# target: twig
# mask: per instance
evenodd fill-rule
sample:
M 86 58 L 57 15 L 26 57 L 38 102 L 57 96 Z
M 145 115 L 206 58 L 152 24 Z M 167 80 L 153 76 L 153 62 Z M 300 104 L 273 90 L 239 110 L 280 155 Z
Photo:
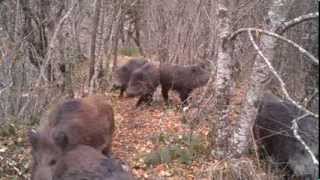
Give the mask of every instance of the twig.
M 0 95 L 7 89 L 11 88 L 12 87 L 14 83 L 12 75 L 12 70 L 13 64 L 12 60 L 10 60 L 10 64 L 8 70 L 9 71 L 8 74 L 9 75 L 11 80 L 9 81 L 11 82 L 6 85 L 2 85 L 1 83 L 0 84 L 1 85 L 3 86 L 1 87 L 0 88 Z
M 262 58 L 268 66 L 271 72 L 276 78 L 279 82 L 281 87 L 281 89 L 285 96 L 287 100 L 289 100 L 294 105 L 298 108 L 308 113 L 316 118 L 318 118 L 318 114 L 316 114 L 308 110 L 299 104 L 291 98 L 286 88 L 286 85 L 280 76 L 276 71 L 270 62 L 265 56 L 260 49 L 254 40 L 251 32 L 252 30 L 253 29 L 249 29 L 247 30 L 249 37 L 249 38 L 252 43 L 254 47 L 258 53 Z
M 311 13 L 303 15 L 302 15 L 291 20 L 283 23 L 276 31 L 276 33 L 281 34 L 282 34 L 288 29 L 291 27 L 292 27 L 304 21 L 310 20 L 319 17 L 319 13 L 317 12 L 315 13 Z
M 317 89 L 316 88 L 310 97 L 305 97 L 303 100 L 303 104 L 306 106 L 304 107 L 309 107 L 309 105 L 312 101 L 318 94 L 319 93 Z
M 52 50 L 54 47 L 54 43 L 57 36 L 57 34 L 60 30 L 63 23 L 70 15 L 76 5 L 76 3 L 74 3 L 70 9 L 68 11 L 60 20 L 57 26 L 57 27 L 54 32 L 49 44 L 48 49 L 47 56 L 45 60 L 45 63 L 41 66 L 40 70 L 40 74 L 37 80 L 36 79 L 35 87 L 37 87 L 37 89 L 40 85 L 42 77 L 46 82 L 47 80 L 44 74 L 46 68 L 50 60 L 52 52 Z M 24 113 L 25 109 L 30 102 L 31 102 L 32 98 L 28 98 L 24 105 L 20 110 L 18 114 L 18 116 L 20 116 Z
M 40 69 L 40 76 L 37 81 L 36 86 L 40 86 L 39 85 L 42 77 L 46 82 L 47 80 L 44 74 L 45 69 L 47 66 L 51 58 L 52 50 L 54 47 L 54 45 L 57 35 L 61 28 L 64 22 L 70 15 L 76 5 L 76 3 L 74 3 L 70 9 L 68 11 L 60 20 L 58 24 L 56 29 L 55 30 L 51 39 L 48 47 L 48 51 L 47 56 L 45 62 L 41 68 Z
M 255 154 L 257 161 L 258 168 L 262 167 L 261 166 L 261 164 L 259 158 L 259 148 L 257 147 L 257 143 L 255 138 L 254 137 L 254 130 L 251 128 L 250 132 L 251 130 L 251 136 L 254 142 L 253 141 L 253 145 L 255 153 Z
M 0 89 L 0 95 L 7 89 L 13 86 L 13 82 L 11 82 L 11 83 L 7 85 Z
M 251 34 L 251 31 L 258 32 L 265 34 L 269 36 L 274 37 L 283 41 L 284 41 L 298 49 L 300 52 L 304 54 L 312 60 L 312 62 L 316 64 L 317 65 L 319 65 L 319 60 L 306 50 L 302 47 L 293 41 L 286 38 L 282 36 L 272 32 L 261 29 L 255 28 L 242 28 L 232 33 L 228 38 L 228 40 L 232 40 L 239 34 L 243 32 L 248 32 L 248 30 Z
M 298 126 L 297 122 L 302 119 L 310 115 L 310 114 L 307 113 L 303 115 L 294 119 L 292 122 L 292 128 L 291 128 L 293 131 L 295 138 L 303 145 L 305 149 L 310 155 L 312 159 L 314 164 L 317 165 L 319 165 L 319 163 L 317 159 L 311 150 L 303 140 L 299 134 L 298 133 Z

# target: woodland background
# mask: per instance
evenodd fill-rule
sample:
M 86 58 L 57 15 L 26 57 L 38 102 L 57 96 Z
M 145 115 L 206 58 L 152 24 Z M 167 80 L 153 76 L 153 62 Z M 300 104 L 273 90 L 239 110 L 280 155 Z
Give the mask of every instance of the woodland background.
M 98 93 L 107 93 L 115 109 L 118 126 L 115 139 L 115 154 L 128 161 L 137 176 L 142 179 L 149 179 L 156 176 L 172 179 L 187 178 L 194 179 L 205 178 L 232 178 L 246 175 L 253 179 L 266 176 L 281 177 L 281 172 L 271 173 L 267 165 L 259 162 L 253 152 L 243 161 L 246 168 L 234 167 L 232 159 L 221 160 L 225 153 L 242 154 L 252 148 L 249 143 L 252 139 L 249 129 L 256 114 L 256 108 L 251 104 L 267 89 L 278 95 L 296 102 L 315 115 L 318 114 L 319 97 L 318 92 L 319 81 L 318 50 L 319 46 L 318 1 L 314 0 L 176 0 L 66 0 L 0 0 L 0 124 L 1 128 L 0 155 L 1 164 L 0 169 L 0 179 L 24 179 L 28 177 L 30 160 L 29 147 L 25 137 L 26 130 L 37 125 L 42 115 L 52 103 L 64 99 Z M 156 61 L 187 65 L 206 61 L 212 69 L 212 77 L 207 86 L 193 93 L 194 98 L 188 110 L 182 111 L 177 107 L 164 108 L 159 92 L 155 96 L 156 105 L 140 111 L 133 108 L 135 101 L 123 99 L 118 100 L 115 93 L 110 92 L 112 73 L 117 67 L 133 57 L 141 57 Z M 309 53 L 312 57 L 287 43 L 266 35 L 258 29 L 278 34 L 297 43 Z M 169 161 L 165 154 L 172 151 L 165 150 L 173 144 L 191 151 L 182 151 L 177 161 Z M 142 153 L 159 154 L 158 162 L 153 164 L 155 158 L 151 157 L 151 166 L 140 158 Z M 274 68 L 274 72 L 265 63 L 254 46 L 253 39 Z M 300 17 L 299 23 L 290 25 L 284 23 Z M 243 128 L 246 133 L 236 136 L 234 130 Z M 154 124 L 159 125 L 161 131 L 154 133 Z M 285 86 L 274 75 L 275 71 L 280 76 Z M 133 148 L 125 151 L 125 143 Z M 206 154 L 215 154 L 215 158 L 208 158 Z M 251 31 L 252 39 L 248 30 L 243 28 L 256 28 Z M 128 131 L 132 132 L 133 136 L 125 135 Z M 141 138 L 143 132 L 151 133 Z

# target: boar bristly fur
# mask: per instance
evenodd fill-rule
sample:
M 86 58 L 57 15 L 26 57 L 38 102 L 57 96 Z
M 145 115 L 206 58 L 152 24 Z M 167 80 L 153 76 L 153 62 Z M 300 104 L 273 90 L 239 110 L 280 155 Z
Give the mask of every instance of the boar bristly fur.
M 143 102 L 148 103 L 153 100 L 152 99 L 153 95 L 159 85 L 160 81 L 159 63 L 153 63 L 149 62 L 151 63 L 147 63 L 140 68 L 134 71 L 130 79 L 129 84 L 127 91 L 127 95 L 130 97 L 141 96 L 136 104 L 136 106 L 140 106 Z
M 113 89 L 120 89 L 120 97 L 122 97 L 128 86 L 129 81 L 132 74 L 135 70 L 143 66 L 147 61 L 142 59 L 131 59 L 130 61 L 125 64 L 121 66 L 117 69 L 115 71 L 113 74 L 112 83 Z
M 254 128 L 255 136 L 260 147 L 265 147 L 261 150 L 265 150 L 275 164 L 281 164 L 288 168 L 289 172 L 298 177 L 314 179 L 318 176 L 318 167 L 313 162 L 312 158 L 305 148 L 296 138 L 293 133 L 293 129 L 291 129 L 293 120 L 303 115 L 305 113 L 291 103 L 287 101 L 282 100 L 270 93 L 266 93 L 259 104 L 260 106 Z M 319 126 L 318 119 L 311 116 L 308 116 L 297 121 L 298 127 L 298 133 L 317 158 L 319 157 Z
M 53 174 L 53 180 L 83 180 L 81 179 L 90 180 L 133 180 L 134 178 L 130 171 L 124 169 L 122 166 L 124 166 L 120 160 L 110 157 L 106 157 L 99 151 L 89 146 L 80 145 L 63 154 L 57 161 L 57 167 Z
M 45 119 L 42 119 L 38 131 L 33 130 L 29 132 L 29 140 L 32 146 L 33 165 L 32 172 L 32 180 L 43 180 L 47 176 L 49 177 L 56 166 L 57 159 L 68 149 L 80 144 L 88 145 L 106 154 L 109 154 L 111 150 L 112 135 L 114 130 L 114 116 L 112 107 L 107 103 L 108 101 L 105 96 L 91 96 L 81 99 L 77 99 L 69 100 L 57 105 L 51 110 L 49 112 Z
M 206 85 L 209 79 L 209 72 L 204 68 L 204 64 L 190 65 L 186 66 L 178 65 L 165 64 L 161 64 L 160 69 L 160 81 L 162 90 L 162 94 L 164 99 L 167 104 L 168 102 L 168 94 L 169 90 L 173 90 L 177 91 L 183 104 L 187 103 L 187 99 L 192 91 L 196 88 Z

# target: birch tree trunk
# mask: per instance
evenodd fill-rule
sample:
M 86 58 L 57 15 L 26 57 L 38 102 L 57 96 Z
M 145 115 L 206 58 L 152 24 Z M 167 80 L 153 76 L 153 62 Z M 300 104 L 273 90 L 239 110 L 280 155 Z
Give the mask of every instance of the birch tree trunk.
M 89 82 L 88 80 L 89 85 L 89 89 L 91 89 L 92 89 L 91 84 L 94 84 L 92 83 L 91 83 L 93 75 L 94 75 L 95 65 L 95 58 L 96 42 L 96 38 L 98 30 L 99 19 L 100 15 L 101 4 L 101 0 L 96 0 L 95 9 L 95 13 L 93 18 L 93 22 L 91 38 L 90 56 L 90 60 L 89 75 Z M 91 91 L 91 90 L 90 90 L 89 94 L 93 93 Z
M 21 23 L 20 19 L 21 17 L 21 12 L 20 8 L 21 10 L 20 0 L 16 0 L 16 6 L 15 21 L 15 26 L 14 37 L 14 41 L 17 42 L 20 40 L 19 33 L 21 30 L 20 31 L 21 27 L 20 25 Z
M 211 154 L 219 159 L 225 157 L 229 152 L 229 144 L 227 143 L 230 136 L 230 122 L 228 114 L 229 112 L 230 95 L 232 84 L 232 72 L 233 62 L 231 54 L 232 48 L 228 42 L 227 38 L 231 31 L 231 0 L 219 0 L 217 6 L 217 31 L 218 36 L 217 45 L 217 71 L 215 85 L 215 94 L 214 101 L 215 107 L 214 114 L 214 118 L 211 123 L 212 124 L 211 131 L 209 134 L 211 142 L 210 141 L 212 150 Z
M 112 44 L 112 48 L 111 52 L 113 57 L 113 61 L 112 72 L 114 72 L 118 65 L 118 53 L 120 34 L 122 27 L 123 29 L 123 25 L 124 17 L 123 18 L 124 11 L 122 1 L 118 3 L 120 4 L 114 4 L 114 10 L 115 8 L 114 15 L 115 16 L 114 21 L 115 21 L 114 28 L 112 31 L 112 39 L 111 37 Z
M 251 129 L 254 123 L 257 113 L 257 108 L 254 104 L 259 100 L 263 93 L 264 88 L 266 83 L 270 76 L 270 72 L 267 65 L 260 56 L 256 56 L 254 60 L 254 64 L 252 73 L 250 79 L 250 83 L 248 92 L 247 92 L 245 101 L 238 121 L 236 121 L 235 128 L 233 134 L 231 143 L 233 148 L 233 154 L 240 155 L 247 152 L 249 146 L 251 142 Z M 271 6 L 269 9 L 264 27 L 264 29 L 274 32 L 278 29 L 282 22 L 284 22 L 288 13 L 290 9 L 290 6 L 293 0 L 273 0 Z M 272 37 L 268 36 L 262 36 L 260 43 L 260 47 L 265 56 L 271 61 L 274 57 L 275 53 L 276 39 Z
M 96 42 L 97 46 L 96 47 L 96 60 L 94 69 L 94 73 L 92 77 L 89 92 L 93 93 L 93 91 L 99 89 L 101 84 L 101 79 L 104 75 L 103 68 L 103 55 L 101 54 L 102 50 L 103 36 L 103 30 L 105 29 L 104 25 L 105 25 L 104 21 L 105 9 L 106 2 L 102 1 L 101 7 L 102 11 L 100 9 L 101 18 L 99 18 L 100 23 L 97 24 L 100 24 L 100 28 L 99 28 L 98 27 L 97 32 L 101 32 L 102 33 L 98 33 L 98 36 Z M 99 29 L 100 29 L 100 31 L 98 30 Z
M 122 27 L 122 23 L 120 19 L 122 17 L 119 17 L 119 18 L 116 22 L 114 34 L 112 37 L 112 43 L 113 45 L 112 50 L 113 62 L 112 71 L 114 72 L 118 65 L 118 52 L 119 42 L 120 28 Z

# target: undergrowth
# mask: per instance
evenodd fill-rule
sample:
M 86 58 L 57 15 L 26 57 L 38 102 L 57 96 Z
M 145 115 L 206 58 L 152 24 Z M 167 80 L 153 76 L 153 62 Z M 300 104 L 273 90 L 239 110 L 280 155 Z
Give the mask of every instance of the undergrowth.
M 185 164 L 191 164 L 193 160 L 194 160 L 198 157 L 207 153 L 207 144 L 204 139 L 199 136 L 190 134 L 176 135 L 170 135 L 161 133 L 159 135 L 152 137 L 153 142 L 158 145 L 159 148 L 147 154 L 143 155 L 144 163 L 148 166 L 157 165 L 163 163 L 169 163 L 175 160 L 180 163 Z
M 27 143 L 26 133 L 31 126 L 24 124 L 20 124 L 9 122 L 11 123 L 6 123 L 1 125 L 0 132 L 0 178 L 2 180 L 28 179 L 29 179 L 30 171 L 31 158 L 28 150 L 29 146 L 28 141 Z
M 120 56 L 121 55 L 128 56 L 139 56 L 140 54 L 138 48 L 121 48 L 119 51 Z

